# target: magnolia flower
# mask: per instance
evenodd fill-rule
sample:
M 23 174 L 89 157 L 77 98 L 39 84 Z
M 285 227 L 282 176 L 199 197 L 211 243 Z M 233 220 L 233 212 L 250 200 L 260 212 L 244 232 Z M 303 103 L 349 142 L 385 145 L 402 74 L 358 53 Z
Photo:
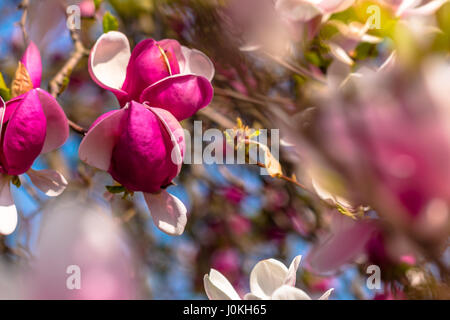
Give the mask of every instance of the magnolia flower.
M 168 39 L 160 41 L 156 41 L 152 39 L 147 39 L 139 43 L 131 53 L 128 40 L 124 34 L 116 31 L 111 31 L 103 35 L 98 39 L 91 52 L 89 60 L 89 70 L 92 77 L 97 84 L 115 94 L 122 107 L 132 100 L 170 111 L 180 121 L 191 116 L 197 111 L 210 103 L 213 95 L 213 89 L 210 82 L 214 76 L 214 66 L 208 57 L 198 50 L 183 47 L 175 40 Z
M 62 193 L 67 185 L 66 179 L 59 173 L 53 170 L 44 170 L 36 171 L 30 168 L 39 155 L 56 149 L 63 145 L 68 137 L 69 132 L 68 121 L 62 109 L 55 98 L 40 88 L 42 70 L 40 54 L 34 43 L 30 43 L 19 65 L 12 87 L 13 99 L 5 103 L 2 99 L 0 130 L 2 134 L 0 142 L 0 234 L 9 234 L 13 232 L 17 224 L 17 213 L 10 189 L 10 183 L 15 176 L 27 174 L 34 185 L 48 196 L 56 196 Z
M 88 164 L 101 170 L 109 172 L 113 178 L 130 191 L 139 191 L 144 192 L 144 197 L 151 212 L 152 217 L 157 227 L 168 234 L 178 235 L 183 232 L 186 222 L 186 209 L 180 200 L 164 190 L 180 172 L 185 148 L 184 133 L 179 123 L 170 112 L 133 101 L 123 108 L 111 111 L 103 115 L 96 120 L 81 143 L 79 150 L 79 158 Z
M 296 274 L 301 258 L 300 254 L 293 260 L 288 269 L 284 264 L 277 260 L 273 259 L 263 260 L 257 263 L 251 272 L 250 277 L 250 288 L 251 292 L 245 295 L 244 299 L 249 300 L 267 300 L 271 299 L 276 300 L 312 300 L 303 290 L 295 287 L 296 278 Z M 214 269 L 211 269 L 209 275 L 204 275 L 204 285 L 207 296 L 211 300 L 240 300 L 241 298 L 230 283 L 221 273 Z M 323 300 L 327 300 L 333 289 L 330 289 L 318 299 Z

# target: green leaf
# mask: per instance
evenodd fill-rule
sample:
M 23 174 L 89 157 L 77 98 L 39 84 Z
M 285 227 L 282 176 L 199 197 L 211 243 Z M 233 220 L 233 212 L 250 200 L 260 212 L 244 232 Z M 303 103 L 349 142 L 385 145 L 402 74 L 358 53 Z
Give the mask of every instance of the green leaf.
M 103 19 L 103 32 L 106 33 L 110 31 L 113 31 L 118 30 L 118 22 L 116 18 L 108 11 L 104 14 Z
M 4 99 L 2 100 L 7 101 L 11 99 L 11 91 L 7 86 L 4 80 L 3 76 L 0 71 L 0 96 Z

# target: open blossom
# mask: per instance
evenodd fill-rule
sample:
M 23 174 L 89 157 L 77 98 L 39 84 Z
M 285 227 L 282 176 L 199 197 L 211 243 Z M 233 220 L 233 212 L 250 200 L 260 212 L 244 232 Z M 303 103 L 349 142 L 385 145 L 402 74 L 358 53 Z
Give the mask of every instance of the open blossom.
M 119 101 L 122 107 L 132 100 L 143 103 L 147 102 L 150 106 L 164 109 L 169 111 L 180 121 L 191 116 L 196 112 L 210 103 L 213 95 L 213 89 L 210 82 L 214 76 L 214 67 L 209 58 L 200 51 L 182 46 L 175 40 L 167 39 L 159 41 L 148 39 L 141 41 L 131 52 L 128 40 L 124 34 L 116 31 L 111 31 L 103 35 L 98 39 L 91 52 L 89 62 L 89 70 L 92 77 L 100 86 L 114 93 Z
M 250 276 L 250 288 L 251 292 L 245 295 L 244 299 L 249 300 L 310 300 L 309 295 L 302 290 L 295 287 L 296 277 L 296 273 L 302 256 L 296 256 L 293 260 L 288 269 L 284 264 L 277 260 L 273 259 L 269 259 L 258 262 L 252 270 Z M 205 290 L 210 300 L 241 300 L 239 295 L 227 279 L 221 273 L 214 269 L 211 269 L 209 275 L 204 275 L 204 282 Z M 321 300 L 327 300 L 333 289 L 330 289 L 319 298 Z
M 14 176 L 26 174 L 30 177 L 32 183 L 48 196 L 56 196 L 63 192 L 68 183 L 63 176 L 54 170 L 44 170 L 36 171 L 30 168 L 39 155 L 59 148 L 68 138 L 69 130 L 67 118 L 57 101 L 48 93 L 40 88 L 42 68 L 40 54 L 34 43 L 30 43 L 20 63 L 12 88 L 13 98 L 5 104 L 2 100 L 0 129 L 2 133 L 0 144 L 0 228 L 0 234 L 9 234 L 13 232 L 17 224 L 17 213 L 10 189 L 10 183 Z
M 154 221 L 158 228 L 169 234 L 178 235 L 183 232 L 186 222 L 186 209 L 180 200 L 164 190 L 180 172 L 185 146 L 183 131 L 178 121 L 166 110 L 151 107 L 133 101 L 121 109 L 110 111 L 96 120 L 81 143 L 79 150 L 80 159 L 92 166 L 110 173 L 112 177 L 130 191 L 139 191 L 144 192 L 144 196 Z

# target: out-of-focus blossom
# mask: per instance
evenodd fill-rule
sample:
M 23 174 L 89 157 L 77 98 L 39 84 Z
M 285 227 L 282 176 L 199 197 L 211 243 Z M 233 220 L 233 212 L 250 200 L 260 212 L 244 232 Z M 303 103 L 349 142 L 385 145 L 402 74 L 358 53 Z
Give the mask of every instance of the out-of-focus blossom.
M 284 0 L 275 0 L 275 7 L 280 14 L 285 18 L 286 18 L 293 22 L 303 21 L 304 22 L 309 21 L 318 16 L 323 16 L 322 20 L 327 20 L 331 14 L 344 11 L 353 5 L 356 0 Z
M 182 46 L 175 40 L 167 39 L 159 41 L 148 39 L 142 41 L 131 51 L 127 37 L 122 33 L 115 31 L 110 31 L 99 38 L 92 49 L 89 60 L 89 69 L 91 76 L 95 82 L 105 89 L 109 90 L 115 94 L 122 107 L 132 100 L 143 103 L 147 103 L 152 107 L 164 109 L 172 113 L 176 119 L 181 120 L 188 118 L 200 109 L 208 105 L 213 97 L 213 89 L 210 82 L 214 76 L 215 71 L 212 63 L 208 57 L 200 51 Z
M 445 63 L 441 65 L 439 76 L 433 76 L 438 68 L 423 68 L 423 74 L 405 75 L 409 71 L 393 69 L 361 78 L 355 85 L 352 97 L 348 96 L 344 101 L 334 96 L 334 109 L 328 108 L 322 121 L 320 135 L 329 155 L 336 161 L 350 184 L 350 188 L 362 202 L 376 209 L 379 214 L 395 223 L 402 223 L 405 227 L 414 229 L 420 234 L 443 239 L 449 224 L 448 203 L 450 199 L 450 188 L 447 182 L 450 178 L 450 137 L 448 129 L 449 120 L 445 117 L 447 111 L 448 91 L 429 88 L 427 81 L 439 77 L 440 81 L 450 76 Z
M 252 270 L 250 276 L 250 288 L 251 292 L 245 295 L 244 299 L 249 300 L 307 300 L 312 299 L 302 290 L 295 287 L 296 277 L 296 273 L 302 256 L 296 256 L 288 269 L 284 264 L 274 259 L 269 259 L 258 262 Z M 211 269 L 209 275 L 204 275 L 204 282 L 205 290 L 210 300 L 239 300 L 241 299 L 233 287 L 223 275 L 215 269 Z M 327 300 L 333 289 L 330 289 L 319 298 L 321 300 Z
M 428 16 L 433 14 L 444 4 L 449 0 L 433 0 L 429 1 L 423 0 L 378 0 L 383 4 L 390 8 L 394 11 L 396 16 L 404 18 L 412 16 Z
M 211 261 L 211 267 L 214 269 L 235 279 L 239 278 L 240 272 L 240 258 L 239 254 L 236 249 L 230 248 L 226 248 L 228 249 L 220 250 L 216 251 L 212 256 Z
M 128 239 L 114 219 L 103 210 L 89 204 L 83 206 L 64 200 L 54 205 L 46 210 L 46 220 L 43 226 L 38 246 L 39 255 L 31 267 L 23 276 L 23 293 L 26 298 L 39 299 L 138 299 L 138 280 L 134 268 L 135 258 Z
M 80 4 L 79 5 L 82 18 L 83 17 L 93 17 L 95 14 L 96 9 L 95 4 L 93 0 L 82 0 Z
M 333 56 L 340 61 L 349 65 L 353 65 L 354 61 L 349 55 L 361 42 L 365 42 L 373 44 L 381 43 L 382 39 L 378 37 L 367 34 L 370 27 L 369 23 L 363 24 L 356 22 L 352 22 L 348 25 L 338 20 L 328 21 L 329 25 L 336 27 L 339 32 L 328 41 L 328 45 Z
M 378 229 L 373 221 L 364 220 L 360 221 L 355 221 L 345 216 L 333 213 L 329 232 L 321 235 L 317 244 L 311 248 L 306 258 L 307 267 L 312 272 L 320 274 L 331 274 L 337 272 L 346 264 L 351 263 L 360 255 L 364 253 L 368 242 L 371 238 L 374 231 Z
M 183 232 L 186 222 L 186 208 L 180 200 L 166 191 L 165 189 L 179 173 L 181 169 L 185 146 L 183 131 L 179 123 L 170 112 L 133 101 L 121 109 L 110 111 L 96 120 L 81 143 L 79 150 L 80 159 L 88 164 L 101 170 L 109 172 L 113 178 L 124 186 L 127 190 L 144 192 L 144 196 L 156 226 L 163 231 L 172 235 L 178 235 Z
M 67 185 L 66 179 L 59 173 L 53 170 L 44 170 L 36 171 L 30 168 L 39 155 L 56 149 L 63 145 L 69 134 L 68 121 L 62 109 L 56 100 L 48 93 L 40 88 L 42 70 L 40 54 L 36 46 L 31 42 L 19 64 L 12 86 L 12 99 L 5 103 L 2 98 L 0 129 L 2 133 L 0 144 L 0 234 L 9 234 L 13 232 L 17 224 L 17 214 L 10 188 L 10 183 L 18 176 L 26 173 L 34 185 L 48 196 L 56 196 L 62 193 Z
M 234 214 L 229 217 L 228 222 L 229 226 L 232 231 L 234 235 L 238 236 L 246 234 L 251 230 L 252 225 L 250 220 L 249 219 L 238 214 Z
M 237 205 L 241 203 L 241 201 L 245 198 L 246 194 L 241 188 L 233 186 L 229 186 L 231 187 L 226 187 L 223 191 L 224 196 L 228 202 L 232 203 L 233 205 Z

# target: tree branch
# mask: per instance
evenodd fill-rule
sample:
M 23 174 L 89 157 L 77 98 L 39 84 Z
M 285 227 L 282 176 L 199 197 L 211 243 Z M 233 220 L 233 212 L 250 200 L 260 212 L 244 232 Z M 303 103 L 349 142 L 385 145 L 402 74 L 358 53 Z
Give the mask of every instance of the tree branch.
M 82 58 L 89 55 L 89 50 L 85 48 L 80 38 L 79 34 L 76 30 L 72 29 L 70 33 L 74 46 L 73 50 L 70 57 L 64 65 L 49 83 L 49 87 L 50 93 L 54 98 L 58 97 L 62 93 L 70 75 Z M 81 126 L 70 120 L 69 119 L 69 124 L 72 129 L 79 134 L 84 135 L 87 133 L 87 130 Z

